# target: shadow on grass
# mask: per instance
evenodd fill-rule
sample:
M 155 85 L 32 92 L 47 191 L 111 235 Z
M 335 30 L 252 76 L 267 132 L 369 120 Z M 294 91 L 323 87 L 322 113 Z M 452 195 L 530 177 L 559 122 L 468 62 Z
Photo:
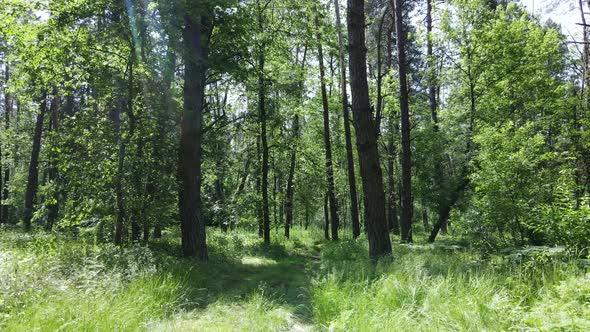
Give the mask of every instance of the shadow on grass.
M 277 244 L 265 245 L 257 243 L 245 246 L 243 257 L 230 257 L 219 248 L 211 247 L 209 253 L 210 259 L 207 263 L 181 258 L 172 258 L 163 270 L 164 273 L 183 281 L 187 287 L 185 291 L 185 302 L 182 308 L 188 311 L 205 309 L 210 305 L 218 301 L 223 300 L 234 303 L 248 300 L 251 296 L 258 294 L 278 305 L 287 307 L 297 319 L 304 323 L 313 323 L 313 311 L 310 296 L 310 285 L 312 274 L 310 269 L 313 263 L 305 255 L 289 253 L 284 246 Z M 166 256 L 178 256 L 179 245 L 161 242 L 149 245 L 157 252 Z

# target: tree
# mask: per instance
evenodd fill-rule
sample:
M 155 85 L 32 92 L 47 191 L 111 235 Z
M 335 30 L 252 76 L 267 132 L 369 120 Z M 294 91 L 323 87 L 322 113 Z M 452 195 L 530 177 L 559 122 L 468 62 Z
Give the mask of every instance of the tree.
M 318 46 L 318 58 L 320 73 L 320 85 L 323 113 L 323 130 L 325 153 L 325 159 L 326 179 L 328 186 L 328 193 L 330 210 L 331 228 L 331 236 L 334 241 L 338 240 L 338 235 L 339 221 L 338 210 L 335 192 L 334 175 L 332 161 L 332 148 L 330 134 L 330 116 L 327 91 L 326 89 L 324 61 L 323 55 L 321 31 L 318 16 L 316 16 L 316 22 Z
M 356 131 L 357 147 L 360 163 L 360 170 L 363 183 L 364 200 L 367 230 L 369 242 L 369 255 L 374 258 L 390 254 L 392 250 L 385 213 L 385 201 L 379 157 L 375 124 L 370 105 L 367 78 L 365 34 L 364 0 L 349 0 L 348 5 L 349 64 L 351 80 L 352 103 L 353 117 Z
M 410 133 L 411 127 L 409 109 L 409 92 L 407 84 L 406 40 L 406 36 L 404 31 L 402 2 L 399 0 L 393 0 L 394 4 L 396 28 L 396 35 L 398 62 L 399 80 L 400 96 L 399 94 L 401 118 L 402 152 L 402 209 L 401 232 L 401 238 L 403 242 L 412 242 L 412 222 L 413 212 L 412 189 L 412 167 Z
M 347 89 L 347 71 L 345 59 L 345 54 L 344 43 L 342 33 L 342 25 L 341 20 L 339 0 L 334 0 L 339 48 L 339 62 L 341 81 L 341 99 L 344 125 L 346 150 L 346 163 L 347 167 L 350 196 L 350 207 L 353 238 L 360 236 L 360 225 L 356 181 L 356 175 L 355 171 L 350 120 L 350 116 Z
M 38 188 L 39 166 L 39 157 L 41 149 L 41 143 L 44 119 L 47 109 L 47 94 L 45 91 L 40 98 L 40 108 L 36 120 L 35 129 L 33 139 L 32 150 L 29 164 L 27 185 L 25 197 L 25 213 L 23 222 L 25 230 L 30 230 L 32 225 L 31 224 L 33 216 L 35 200 Z
M 212 28 L 207 9 L 201 1 L 194 1 L 193 7 L 185 8 L 183 36 L 184 59 L 185 63 L 183 98 L 184 98 L 183 111 L 181 122 L 181 133 L 178 164 L 179 178 L 179 211 L 181 219 L 182 249 L 183 256 L 194 257 L 200 260 L 208 260 L 206 240 L 205 223 L 202 217 L 201 202 L 202 123 L 204 105 L 208 50 L 207 49 L 208 37 Z

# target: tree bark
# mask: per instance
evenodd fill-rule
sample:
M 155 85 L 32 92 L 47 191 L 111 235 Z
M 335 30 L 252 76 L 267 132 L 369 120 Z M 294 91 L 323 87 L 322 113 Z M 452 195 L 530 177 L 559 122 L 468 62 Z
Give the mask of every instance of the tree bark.
M 351 83 L 353 116 L 355 125 L 361 175 L 363 183 L 364 201 L 369 247 L 369 255 L 373 258 L 391 254 L 392 251 L 385 212 L 385 198 L 378 151 L 377 138 L 375 134 L 375 121 L 372 115 L 369 98 L 366 58 L 364 0 L 348 0 L 348 9 L 349 60 Z
M 286 239 L 290 237 L 290 228 L 293 224 L 293 217 L 294 195 L 295 191 L 294 186 L 294 179 L 296 164 L 296 156 L 300 131 L 300 123 L 299 114 L 297 113 L 293 116 L 292 134 L 293 144 L 290 157 L 290 162 L 285 201 L 285 212 L 286 216 L 284 230 Z M 307 51 L 307 46 L 306 44 L 303 53 L 303 58 L 301 64 L 301 77 L 299 83 L 299 96 L 301 102 L 303 100 L 305 75 L 304 76 L 304 71 L 306 63 Z
M 294 143 L 292 149 L 290 157 L 290 161 L 289 172 L 287 182 L 287 186 L 285 204 L 286 217 L 284 227 L 284 234 L 286 238 L 290 238 L 290 228 L 292 224 L 293 216 L 293 209 L 294 187 L 294 178 L 296 163 L 296 155 L 297 145 L 298 144 Z M 299 117 L 296 113 L 293 120 L 293 132 L 292 137 L 295 141 L 299 136 Z
M 393 111 L 389 121 L 388 150 L 388 215 L 388 222 L 389 230 L 394 234 L 399 236 L 400 232 L 397 204 L 397 197 L 394 173 L 395 167 L 395 162 L 397 155 L 394 141 L 397 133 L 394 127 L 398 125 L 394 121 Z
M 58 218 L 59 212 L 59 203 L 60 199 L 59 195 L 60 191 L 59 175 L 58 170 L 58 154 L 52 150 L 50 154 L 50 165 L 48 175 L 53 187 L 51 202 L 48 207 L 48 213 L 46 227 L 46 231 L 51 231 Z M 59 103 L 60 97 L 57 95 L 58 93 L 57 89 L 54 89 L 53 98 L 50 109 L 51 111 L 51 130 L 53 135 L 57 135 L 59 128 L 59 113 L 60 107 Z
M 23 224 L 26 231 L 31 231 L 31 223 L 33 215 L 33 211 L 38 188 L 38 168 L 40 152 L 44 119 L 47 109 L 47 94 L 45 91 L 42 96 L 39 114 L 37 116 L 30 162 L 29 164 L 27 185 L 25 197 L 25 207 L 24 222 Z
M 256 190 L 258 197 L 262 197 L 262 161 L 261 140 L 260 131 L 257 136 L 256 147 L 256 151 L 258 164 L 259 170 L 258 168 L 258 173 L 256 177 Z M 262 200 L 258 200 L 256 206 L 257 211 L 258 229 L 258 237 L 263 239 L 264 233 L 264 214 L 263 209 Z
M 184 95 L 183 112 L 181 122 L 180 153 L 178 161 L 179 181 L 179 211 L 181 218 L 181 244 L 183 256 L 196 258 L 203 261 L 208 259 L 205 222 L 202 216 L 201 205 L 201 170 L 202 148 L 202 118 L 204 106 L 208 50 L 204 44 L 203 37 L 210 28 L 207 24 L 209 18 L 205 16 L 186 14 L 184 18 L 183 40 L 185 64 L 183 97 Z
M 328 98 L 325 80 L 325 69 L 323 59 L 322 39 L 320 29 L 319 19 L 317 15 L 314 23 L 316 23 L 318 46 L 318 58 L 320 73 L 321 94 L 323 110 L 323 120 L 325 156 L 325 165 L 326 179 L 328 186 L 328 192 L 331 221 L 331 236 L 334 241 L 338 240 L 339 220 L 337 202 L 335 192 L 334 175 L 333 171 L 332 154 L 330 127 L 330 119 Z
M 114 243 L 119 246 L 123 240 L 123 232 L 124 222 L 126 218 L 126 214 L 124 202 L 123 185 L 124 160 L 125 152 L 125 145 L 122 140 L 121 129 L 122 122 L 121 117 L 122 109 L 121 100 L 118 100 L 111 118 L 115 129 L 115 137 L 118 148 L 117 168 L 117 172 L 115 180 L 116 211 Z
M 428 77 L 428 83 L 429 105 L 431 113 L 431 119 L 433 123 L 435 131 L 438 131 L 437 101 L 436 94 L 436 78 L 435 73 L 436 69 L 433 51 L 432 32 L 433 28 L 432 21 L 432 0 L 427 0 L 427 11 L 426 15 L 427 33 L 427 57 L 429 74 Z
M 356 180 L 352 142 L 350 123 L 350 119 L 347 90 L 347 71 L 345 59 L 345 54 L 340 11 L 339 0 L 334 0 L 336 14 L 339 49 L 339 61 L 341 72 L 341 97 L 345 135 L 345 140 L 347 163 L 348 178 L 351 204 L 350 204 L 353 238 L 357 238 L 360 234 L 360 221 L 358 208 L 358 204 Z
M 269 152 L 267 132 L 266 92 L 265 71 L 266 53 L 266 43 L 263 41 L 259 48 L 258 61 L 258 68 L 259 72 L 258 77 L 258 106 L 259 114 L 262 160 L 262 177 L 261 181 L 262 201 L 263 233 L 264 243 L 269 246 L 270 242 L 270 214 L 269 209 L 268 186 L 269 162 Z M 264 31 L 263 9 L 259 7 L 258 17 L 258 21 L 260 32 Z
M 264 75 L 265 58 L 264 51 L 264 47 L 262 47 L 259 57 L 259 68 L 260 72 L 259 77 L 259 117 L 261 134 L 262 170 L 261 186 L 262 196 L 263 237 L 266 245 L 270 245 L 270 214 L 269 209 L 268 186 L 269 164 L 269 152 L 267 132 L 266 96 L 266 91 Z
M 2 147 L 0 142 L 0 224 L 7 224 L 9 221 L 9 207 L 7 203 L 9 191 L 8 190 L 8 185 L 10 178 L 10 167 L 8 161 L 9 154 L 7 152 L 3 154 L 1 150 Z M 5 121 L 4 126 L 5 132 L 8 132 L 10 125 L 10 114 L 13 108 L 12 99 L 5 86 L 4 91 L 4 119 Z M 7 63 L 5 67 L 5 76 L 4 85 L 7 86 L 10 76 L 10 67 Z M 4 167 L 4 172 L 2 172 L 2 167 Z M 8 150 L 6 146 L 4 148 Z
M 411 179 L 412 176 L 410 130 L 411 131 L 409 109 L 409 94 L 407 82 L 406 37 L 403 28 L 403 9 L 401 4 L 402 0 L 393 0 L 396 20 L 396 32 L 398 60 L 399 76 L 400 94 L 399 98 L 400 102 L 402 138 L 402 207 L 401 236 L 402 242 L 412 243 L 412 223 L 413 209 Z
M 323 204 L 324 212 L 324 236 L 326 240 L 330 240 L 330 234 L 329 227 L 330 223 L 329 216 L 329 195 L 327 192 L 324 199 L 324 206 Z

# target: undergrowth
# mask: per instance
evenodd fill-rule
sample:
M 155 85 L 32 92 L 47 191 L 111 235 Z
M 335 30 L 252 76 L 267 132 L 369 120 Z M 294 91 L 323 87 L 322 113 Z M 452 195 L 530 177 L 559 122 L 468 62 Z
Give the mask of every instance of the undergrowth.
M 322 231 L 294 228 L 290 241 L 280 238 L 270 246 L 264 246 L 256 236 L 239 230 L 225 235 L 218 231 L 209 231 L 210 262 L 204 263 L 179 258 L 178 234 L 170 234 L 148 246 L 137 244 L 121 248 L 96 241 L 92 236 L 83 234 L 76 238 L 47 234 L 24 234 L 10 231 L 0 234 L 0 331 L 310 331 L 314 330 L 363 331 L 525 330 L 590 330 L 590 275 L 577 258 L 563 252 L 544 248 L 528 249 L 499 254 L 484 253 L 447 240 L 434 245 L 394 245 L 394 256 L 377 262 L 368 261 L 366 239 L 347 239 L 332 243 L 324 242 Z

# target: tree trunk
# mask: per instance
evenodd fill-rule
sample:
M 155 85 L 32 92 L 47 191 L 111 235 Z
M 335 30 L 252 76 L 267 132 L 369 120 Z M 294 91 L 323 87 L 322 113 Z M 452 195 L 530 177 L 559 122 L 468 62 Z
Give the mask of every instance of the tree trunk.
M 24 225 L 25 231 L 30 231 L 34 205 L 38 188 L 38 170 L 39 158 L 41 147 L 42 134 L 44 118 L 47 110 L 47 94 L 45 91 L 42 96 L 39 114 L 37 116 L 35 130 L 33 140 L 33 144 L 28 173 L 28 178 L 25 197 Z
M 123 240 L 123 230 L 126 214 L 124 202 L 123 185 L 125 146 L 122 140 L 121 129 L 122 120 L 121 119 L 121 108 L 122 110 L 121 100 L 118 100 L 111 120 L 113 121 L 115 129 L 115 137 L 118 146 L 117 173 L 115 180 L 116 211 L 114 243 L 119 246 Z
M 266 53 L 266 43 L 263 41 L 259 48 L 258 61 L 258 68 L 259 72 L 258 79 L 258 104 L 260 128 L 260 132 L 262 159 L 262 176 L 261 180 L 262 202 L 263 234 L 264 244 L 269 245 L 270 243 L 270 219 L 268 191 L 269 157 L 269 152 L 267 132 L 266 92 L 265 71 Z M 258 15 L 258 19 L 259 29 L 261 33 L 265 31 L 262 8 L 259 8 Z
M 259 198 L 262 196 L 262 160 L 261 143 L 260 132 L 257 137 L 256 149 L 259 171 L 256 178 L 256 190 Z M 263 238 L 264 234 L 264 214 L 263 209 L 262 200 L 258 200 L 256 206 L 257 212 L 258 230 L 258 234 L 259 238 Z
M 369 244 L 369 255 L 373 258 L 391 254 L 392 251 L 385 212 L 385 198 L 378 151 L 377 138 L 375 134 L 375 122 L 372 115 L 369 98 L 366 60 L 364 0 L 348 0 L 349 55 L 352 97 L 352 107 L 357 140 L 357 148 L 359 156 L 361 176 L 363 182 L 364 202 L 366 218 L 366 222 Z
M 296 157 L 297 145 L 298 144 L 294 143 L 291 153 L 290 160 L 289 172 L 287 181 L 287 185 L 285 205 L 286 216 L 284 228 L 284 234 L 286 238 L 290 238 L 290 228 L 292 224 L 293 218 L 293 209 L 294 187 L 294 178 L 296 163 Z M 292 139 L 297 140 L 299 136 L 299 117 L 296 113 L 293 120 L 293 132 Z
M 48 207 L 48 214 L 46 226 L 46 231 L 51 231 L 58 218 L 59 212 L 59 203 L 60 199 L 59 195 L 60 191 L 59 175 L 58 170 L 58 159 L 59 157 L 56 152 L 52 149 L 50 156 L 49 180 L 52 182 L 53 189 L 52 193 L 51 202 Z M 59 128 L 59 98 L 57 89 L 54 89 L 53 98 L 51 105 L 51 129 L 53 134 L 57 135 Z
M 260 72 L 258 81 L 259 85 L 259 117 L 261 133 L 260 135 L 261 139 L 262 165 L 262 176 L 261 180 L 262 202 L 263 232 L 264 243 L 269 246 L 270 242 L 270 214 L 269 209 L 268 186 L 269 164 L 269 153 L 267 131 L 266 97 L 265 81 L 264 76 L 265 56 L 264 51 L 265 47 L 263 45 L 259 58 L 259 68 Z
M 427 0 L 427 11 L 426 15 L 427 31 L 427 57 L 429 74 L 428 77 L 428 87 L 429 103 L 431 114 L 431 119 L 434 125 L 435 131 L 438 131 L 437 103 L 436 92 L 436 69 L 433 51 L 432 34 L 433 27 L 432 22 L 432 0 Z
M 0 141 L 0 224 L 7 224 L 9 221 L 9 207 L 6 201 L 8 200 L 8 183 L 10 179 L 10 167 L 8 161 L 9 154 L 7 152 L 3 154 L 1 150 L 2 148 Z M 5 121 L 4 126 L 5 132 L 8 132 L 10 125 L 10 116 L 13 106 L 11 97 L 9 93 L 7 93 L 7 89 L 5 86 L 4 91 L 4 119 Z M 8 64 L 5 67 L 5 76 L 4 85 L 7 85 L 10 78 L 10 68 Z M 4 172 L 2 172 L 2 165 L 4 168 Z M 8 150 L 6 146 L 4 148 Z
M 398 235 L 400 234 L 400 230 L 398 217 L 397 200 L 394 172 L 395 166 L 395 162 L 397 155 L 394 141 L 397 131 L 393 127 L 398 125 L 394 121 L 393 111 L 389 121 L 388 150 L 388 221 L 389 229 L 393 234 Z
M 324 206 L 323 204 L 324 210 L 324 236 L 326 240 L 330 240 L 330 234 L 329 227 L 330 223 L 329 216 L 329 195 L 327 192 L 324 199 Z
M 328 186 L 328 192 L 331 221 L 331 236 L 334 241 L 338 240 L 339 219 L 337 203 L 335 191 L 334 177 L 332 159 L 332 153 L 330 129 L 330 118 L 327 91 L 325 81 L 325 70 L 323 60 L 323 51 L 321 42 L 322 42 L 320 30 L 319 18 L 316 16 L 316 23 L 318 46 L 318 58 L 320 73 L 320 78 L 321 92 L 323 111 L 323 120 L 325 155 L 325 164 L 326 178 Z
M 436 65 L 433 52 L 432 33 L 433 28 L 432 23 L 432 0 L 427 0 L 427 11 L 426 15 L 427 33 L 427 56 L 429 75 L 428 74 L 429 103 L 431 114 L 431 120 L 433 124 L 434 133 L 439 133 L 439 123 L 437 111 L 438 106 L 437 93 Z M 437 198 L 438 209 L 439 213 L 445 213 L 445 209 L 444 205 L 446 200 L 442 196 L 443 181 L 443 172 L 442 155 L 438 151 L 434 156 L 435 172 L 433 180 L 433 190 Z M 447 226 L 446 222 L 440 226 L 446 233 Z M 439 219 L 446 220 L 444 215 L 439 217 Z
M 195 16 L 186 14 L 184 18 L 183 41 L 185 62 L 183 95 L 184 99 L 181 123 L 180 153 L 178 161 L 179 181 L 179 213 L 181 217 L 181 244 L 183 256 L 196 258 L 203 261 L 208 260 L 208 254 L 206 242 L 206 231 L 201 209 L 201 174 L 202 140 L 202 119 L 205 95 L 207 50 L 203 42 L 203 35 L 206 35 L 208 18 L 203 16 Z
M 430 228 L 428 218 L 428 212 L 425 206 L 422 206 L 421 210 L 422 214 L 422 219 L 425 232 L 426 231 Z
M 357 238 L 360 234 L 360 223 L 359 216 L 355 169 L 351 134 L 349 109 L 347 91 L 347 77 L 342 29 L 339 4 L 339 0 L 334 0 L 336 14 L 339 49 L 339 61 L 341 72 L 341 97 L 345 135 L 345 139 L 347 162 L 347 168 L 351 203 L 350 205 L 351 213 L 353 238 Z
M 395 9 L 398 62 L 399 73 L 401 122 L 402 140 L 402 207 L 401 236 L 402 242 L 412 243 L 412 225 L 413 207 L 411 181 L 412 173 L 410 130 L 411 131 L 409 109 L 409 94 L 407 82 L 406 42 L 405 32 L 403 30 L 403 9 L 401 4 L 402 0 L 393 0 Z
M 285 237 L 290 238 L 290 228 L 293 224 L 294 191 L 295 193 L 294 185 L 294 179 L 296 164 L 296 156 L 298 144 L 297 142 L 300 134 L 300 122 L 299 115 L 297 112 L 293 118 L 293 132 L 292 134 L 293 144 L 290 157 L 290 162 L 285 201 L 285 212 L 286 216 L 284 228 L 285 228 Z M 303 99 L 305 78 L 304 71 L 306 63 L 307 51 L 307 46 L 306 44 L 303 53 L 303 58 L 301 64 L 301 77 L 299 83 L 299 92 L 300 103 Z

